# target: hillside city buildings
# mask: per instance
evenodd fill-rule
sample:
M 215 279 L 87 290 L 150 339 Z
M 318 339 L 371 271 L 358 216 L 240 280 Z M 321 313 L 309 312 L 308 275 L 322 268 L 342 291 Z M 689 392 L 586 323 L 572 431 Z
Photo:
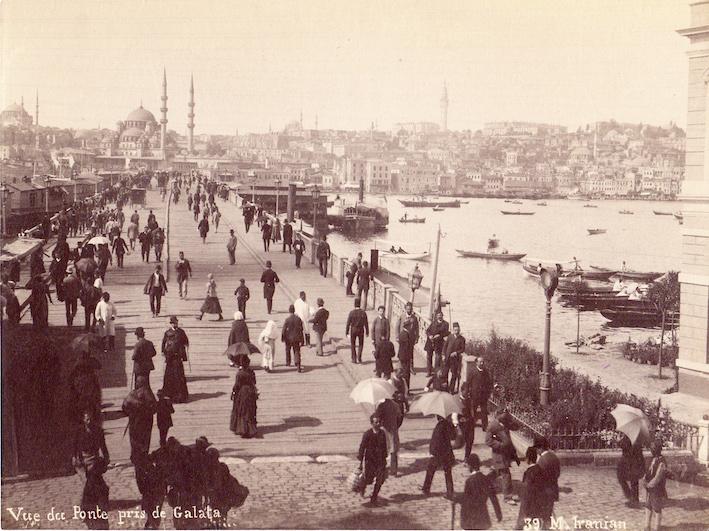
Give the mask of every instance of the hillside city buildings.
M 205 170 L 234 180 L 300 182 L 317 184 L 332 190 L 356 189 L 363 180 L 365 192 L 415 194 L 432 193 L 483 196 L 556 196 L 583 195 L 599 197 L 672 198 L 680 193 L 684 172 L 685 132 L 674 124 L 663 126 L 619 123 L 612 120 L 588 124 L 572 132 L 560 125 L 514 121 L 486 123 L 480 131 L 448 131 L 449 94 L 445 84 L 440 99 L 440 122 L 400 122 L 388 131 L 379 130 L 374 123 L 365 131 L 318 129 L 315 115 L 313 128 L 305 127 L 302 115 L 279 131 L 255 134 L 213 135 L 196 133 L 194 79 L 189 80 L 189 103 L 183 119 L 170 118 L 170 123 L 187 130 L 187 136 L 168 129 L 168 77 L 163 73 L 159 122 L 146 105 L 129 112 L 113 129 L 73 130 L 38 126 L 22 105 L 13 104 L 2 112 L 0 147 L 3 175 L 12 176 L 41 173 L 70 176 L 89 171 L 139 169 Z

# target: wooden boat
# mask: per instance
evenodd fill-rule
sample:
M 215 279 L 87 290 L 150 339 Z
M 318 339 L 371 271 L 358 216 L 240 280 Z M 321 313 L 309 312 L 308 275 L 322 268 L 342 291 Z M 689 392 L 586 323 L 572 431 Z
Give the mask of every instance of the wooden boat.
M 520 205 L 524 203 L 521 201 L 515 200 L 511 202 L 513 203 L 511 204 L 516 204 Z
M 425 223 L 426 219 L 425 217 L 421 218 L 415 217 L 402 217 L 398 219 L 400 223 Z
M 603 229 L 598 228 L 594 229 L 587 229 L 587 230 L 590 236 L 591 235 L 603 234 L 607 232 L 607 229 Z
M 398 252 L 394 253 L 390 251 L 383 251 L 379 253 L 383 257 L 401 259 L 405 260 L 428 261 L 431 257 L 431 253 L 427 251 L 420 253 L 400 253 Z
M 418 200 L 403 200 L 399 199 L 399 202 L 405 207 L 440 207 L 455 208 L 459 208 L 461 203 L 459 200 L 447 201 L 429 201 L 424 199 Z
M 660 311 L 648 307 L 648 309 L 635 309 L 607 308 L 600 310 L 601 315 L 610 321 L 614 326 L 645 327 L 653 327 L 660 326 L 662 322 L 662 315 Z M 665 319 L 665 326 L 674 327 L 679 325 L 679 317 L 674 311 Z
M 480 252 L 468 251 L 456 249 L 456 252 L 460 254 L 463 257 L 467 257 L 489 259 L 508 261 L 517 261 L 526 256 L 526 253 L 514 253 L 484 252 Z
M 619 214 L 629 215 L 633 215 L 634 213 L 633 211 L 627 210 L 623 210 L 619 211 Z
M 589 204 L 583 204 L 584 208 L 598 208 L 598 206 L 597 205 Z
M 683 221 L 683 214 L 680 212 L 676 213 L 673 213 L 674 218 L 680 221 Z
M 536 212 L 526 211 L 521 211 L 519 210 L 515 212 L 516 211 L 509 211 L 501 210 L 500 212 L 504 215 L 534 215 L 535 213 Z
M 444 211 L 445 209 L 443 207 L 439 206 L 434 206 L 432 210 L 436 212 Z
M 655 215 L 662 216 L 671 216 L 673 215 L 672 212 L 668 212 L 653 210 L 653 212 Z
M 462 201 L 461 199 L 460 204 L 468 204 L 471 202 L 469 201 Z
M 579 277 L 583 280 L 593 280 L 608 281 L 610 277 L 614 275 L 617 272 L 613 270 L 602 271 L 592 270 L 573 270 L 568 273 L 568 277 Z
M 592 265 L 590 266 L 593 270 L 605 272 L 614 272 L 610 275 L 623 279 L 627 279 L 642 282 L 651 282 L 664 275 L 662 272 L 641 272 L 632 270 L 622 271 L 613 270 L 606 268 Z
M 547 206 L 547 203 L 545 202 L 541 202 L 537 203 L 537 206 Z

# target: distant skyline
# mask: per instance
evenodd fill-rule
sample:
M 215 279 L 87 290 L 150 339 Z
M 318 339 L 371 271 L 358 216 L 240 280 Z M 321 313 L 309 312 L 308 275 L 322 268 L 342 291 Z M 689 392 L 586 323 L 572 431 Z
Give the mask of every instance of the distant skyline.
M 367 129 L 372 121 L 385 131 L 398 122 L 439 121 L 439 102 L 445 81 L 449 90 L 448 126 L 450 130 L 479 129 L 485 122 L 514 120 L 556 123 L 572 128 L 607 119 L 664 125 L 672 121 L 685 128 L 687 115 L 687 40 L 675 32 L 689 25 L 689 2 L 682 0 L 597 0 L 590 2 L 539 0 L 511 0 L 350 2 L 341 0 L 295 2 L 152 0 L 95 1 L 91 0 L 3 0 L 0 4 L 0 108 L 24 98 L 26 110 L 34 116 L 35 90 L 40 92 L 40 124 L 76 128 L 112 127 L 141 103 L 159 119 L 162 71 L 167 68 L 169 129 L 186 134 L 190 74 L 195 74 L 195 134 L 228 134 L 280 130 L 303 111 L 304 127 L 313 129 L 316 115 L 320 129 Z

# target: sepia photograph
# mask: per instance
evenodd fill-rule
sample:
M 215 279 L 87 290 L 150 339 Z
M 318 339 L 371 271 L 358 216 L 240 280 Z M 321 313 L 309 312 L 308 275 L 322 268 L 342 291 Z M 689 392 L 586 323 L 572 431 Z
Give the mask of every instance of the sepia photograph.
M 11 529 L 426 529 L 705 531 L 709 529 L 709 0 L 272 0 L 0 0 L 0 203 L 1 427 L 0 528 Z

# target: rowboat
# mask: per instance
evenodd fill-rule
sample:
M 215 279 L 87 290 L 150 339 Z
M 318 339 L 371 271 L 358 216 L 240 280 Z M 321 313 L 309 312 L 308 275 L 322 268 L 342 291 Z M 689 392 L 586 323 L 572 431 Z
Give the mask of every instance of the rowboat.
M 447 201 L 439 201 L 417 200 L 403 200 L 399 199 L 399 202 L 405 207 L 437 207 L 459 208 L 461 203 L 459 200 Z
M 589 204 L 583 204 L 584 208 L 598 208 L 598 206 L 597 205 Z
M 500 212 L 504 215 L 534 215 L 535 213 L 536 212 L 526 211 L 507 211 L 501 210 Z
M 622 210 L 618 212 L 620 213 L 619 214 L 631 215 L 635 213 L 634 212 L 629 210 Z
M 622 279 L 634 280 L 641 282 L 651 282 L 664 275 L 662 272 L 642 272 L 630 270 L 622 271 L 613 270 L 606 268 L 592 265 L 590 266 L 594 271 L 608 272 L 612 272 L 611 276 L 615 276 Z
M 683 221 L 683 214 L 680 212 L 676 213 L 673 213 L 673 216 L 678 220 Z
M 671 216 L 673 215 L 672 212 L 668 212 L 652 210 L 655 215 L 662 216 Z
M 583 280 L 591 280 L 608 281 L 610 277 L 614 275 L 617 272 L 612 270 L 605 271 L 591 270 L 593 271 L 585 270 L 573 270 L 568 273 L 568 277 L 579 277 Z
M 434 206 L 432 210 L 436 212 L 439 212 L 445 210 L 443 207 L 439 206 Z
M 608 231 L 605 229 L 601 229 L 597 228 L 595 229 L 587 229 L 589 235 L 593 235 L 602 234 L 606 233 Z
M 547 203 L 545 202 L 541 202 L 537 203 L 537 206 L 547 206 Z
M 520 205 L 524 203 L 521 201 L 515 200 L 511 202 L 513 203 L 511 204 L 516 204 Z
M 399 220 L 400 223 L 425 223 L 426 219 L 425 217 L 421 218 L 415 217 L 401 217 Z
M 379 253 L 382 257 L 400 259 L 405 260 L 428 261 L 431 257 L 431 253 L 426 251 L 421 253 L 400 253 L 398 252 L 394 253 L 390 251 L 383 251 Z
M 517 261 L 526 256 L 526 253 L 513 253 L 481 252 L 468 251 L 456 249 L 457 254 L 458 253 L 463 257 L 490 259 L 508 261 Z
M 600 311 L 601 315 L 610 321 L 614 325 L 618 326 L 641 327 L 653 327 L 661 325 L 662 321 L 662 313 L 654 309 L 625 309 L 607 308 Z M 674 327 L 679 325 L 679 317 L 674 311 L 666 317 L 665 326 Z

